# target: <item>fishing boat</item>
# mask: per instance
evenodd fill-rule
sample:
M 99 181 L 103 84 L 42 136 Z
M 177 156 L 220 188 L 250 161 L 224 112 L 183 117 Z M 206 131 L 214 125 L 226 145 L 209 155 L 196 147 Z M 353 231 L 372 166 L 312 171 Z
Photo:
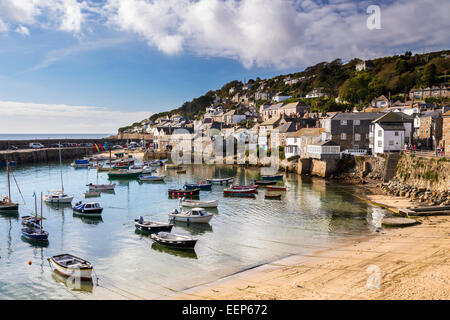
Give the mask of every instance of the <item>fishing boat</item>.
M 83 279 L 92 279 L 93 267 L 91 263 L 83 259 L 74 256 L 69 254 L 61 254 L 48 258 L 51 268 L 55 271 L 65 276 L 78 278 Z
M 103 210 L 99 203 L 93 202 L 83 204 L 80 200 L 73 208 L 74 214 L 77 215 L 87 217 L 101 217 L 101 214 Z
M 41 192 L 41 215 L 39 221 L 39 225 L 37 226 L 27 226 L 21 230 L 22 234 L 23 237 L 29 240 L 43 242 L 47 242 L 48 240 L 49 233 L 47 231 L 43 230 L 42 207 L 42 203 L 43 197 Z M 37 210 L 36 195 L 35 197 L 35 202 L 36 218 L 37 216 Z
M 156 168 L 151 166 L 145 165 L 144 167 L 143 165 L 142 173 L 145 174 L 151 173 L 157 170 L 156 169 Z
M 166 168 L 167 170 L 172 169 L 177 170 L 182 169 L 182 166 L 179 164 L 166 164 Z
M 97 167 L 97 172 L 107 172 L 112 170 L 112 168 L 110 167 Z
M 243 186 L 237 185 L 232 185 L 231 188 L 236 190 L 247 189 L 258 189 L 259 186 L 257 185 L 241 185 Z
M 276 181 L 283 180 L 283 176 L 284 177 L 281 173 L 280 175 L 261 175 L 261 180 L 266 181 Z
M 140 231 L 155 233 L 159 232 L 164 231 L 170 232 L 173 226 L 173 224 L 157 222 L 146 220 L 144 220 L 142 216 L 138 219 L 135 219 L 134 221 L 136 229 Z
M 228 177 L 230 178 L 223 178 L 211 179 L 207 179 L 207 182 L 213 184 L 220 184 L 220 185 L 232 183 L 234 179 L 233 177 Z
M 36 216 L 24 216 L 20 219 L 22 219 L 22 225 L 26 226 L 27 227 L 39 228 L 40 226 L 40 218 Z
M 120 170 L 115 170 L 108 172 L 108 177 L 111 179 L 133 179 L 137 178 L 142 174 L 142 170 L 136 169 L 137 170 L 129 169 L 118 169 Z
M 192 208 L 191 210 L 185 211 L 178 211 L 178 209 L 174 209 L 170 214 L 169 212 L 169 218 L 175 221 L 190 223 L 209 223 L 213 216 L 212 214 L 207 212 L 205 209 L 201 208 Z
M 77 168 L 88 168 L 90 164 L 89 161 L 89 159 L 80 159 L 76 160 L 72 163 L 71 164 L 72 167 Z
M 113 191 L 115 188 L 116 184 L 94 184 L 90 183 L 85 186 L 88 186 L 90 191 Z
M 199 196 L 200 192 L 200 189 L 185 190 L 181 189 L 169 189 L 168 192 L 169 196 L 184 197 Z
M 11 189 L 10 178 L 9 161 L 6 161 L 7 180 L 8 192 L 8 196 L 4 195 L 3 194 L 0 200 L 0 211 L 17 211 L 19 207 L 19 204 L 11 201 Z
M 84 198 L 86 198 L 99 197 L 101 194 L 101 192 L 97 191 L 90 191 L 83 193 Z
M 286 191 L 286 187 L 282 186 L 267 186 L 267 190 L 270 191 Z
M 164 180 L 166 176 L 162 176 L 144 175 L 142 174 L 137 178 L 141 181 L 164 181 Z
M 265 199 L 281 199 L 281 194 L 279 193 L 266 193 L 265 195 Z
M 205 191 L 210 191 L 212 186 L 212 184 L 208 183 L 205 184 L 201 183 L 199 184 L 185 184 L 184 187 L 185 190 L 199 189 Z
M 240 193 L 245 194 L 245 193 L 249 194 L 253 194 L 257 193 L 257 189 L 255 188 L 249 188 L 247 189 L 224 189 L 223 192 L 225 194 L 238 194 Z
M 190 200 L 182 198 L 181 200 L 180 198 L 180 206 L 185 207 L 193 207 L 210 208 L 214 208 L 218 207 L 219 201 L 219 200 L 202 201 L 196 200 Z
M 152 234 L 151 237 L 152 240 L 162 245 L 174 248 L 183 249 L 193 249 L 195 246 L 198 240 L 188 236 L 168 233 L 166 232 L 160 232 L 157 234 Z
M 186 173 L 186 169 L 180 169 L 182 170 L 177 170 L 176 173 L 178 174 L 182 174 Z
M 245 189 L 237 190 L 229 189 L 225 189 L 224 192 L 224 196 L 233 197 L 247 197 L 254 198 L 256 197 L 255 193 L 257 192 L 256 189 Z
M 272 181 L 268 180 L 266 181 L 258 180 L 254 180 L 254 184 L 259 185 L 263 185 L 261 186 L 268 185 L 273 185 L 277 184 L 277 181 Z
M 63 176 L 62 171 L 61 147 L 59 147 L 59 152 L 60 172 L 61 186 L 61 190 L 49 191 L 47 195 L 44 196 L 44 201 L 47 203 L 71 203 L 73 199 L 74 195 L 69 195 L 64 192 Z

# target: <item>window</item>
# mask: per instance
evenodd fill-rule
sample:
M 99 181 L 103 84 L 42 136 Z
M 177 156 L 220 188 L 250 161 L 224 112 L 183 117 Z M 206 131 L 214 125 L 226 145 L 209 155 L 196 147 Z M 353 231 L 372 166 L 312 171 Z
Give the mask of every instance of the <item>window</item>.
M 395 132 L 395 136 L 399 136 L 399 132 Z
M 360 141 L 361 139 L 361 135 L 357 133 L 356 135 L 355 133 L 355 141 Z
M 346 133 L 341 133 L 341 140 L 346 140 Z
M 360 120 L 354 120 L 354 125 L 360 125 Z
M 347 120 L 341 120 L 340 123 L 342 125 L 347 125 Z
M 378 137 L 382 137 L 382 130 L 378 130 Z
M 393 140 L 389 140 L 389 146 L 390 146 L 394 145 L 394 141 Z
M 382 141 L 380 141 L 382 140 L 378 141 L 378 147 L 382 147 Z

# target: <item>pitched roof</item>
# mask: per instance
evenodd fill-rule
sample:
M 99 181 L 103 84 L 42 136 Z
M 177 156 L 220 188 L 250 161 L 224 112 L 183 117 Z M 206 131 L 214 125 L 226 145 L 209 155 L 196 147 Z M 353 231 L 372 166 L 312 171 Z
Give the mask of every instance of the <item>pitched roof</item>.
M 380 113 L 374 112 L 349 112 L 345 113 L 341 113 L 337 114 L 331 119 L 335 120 L 374 120 L 380 117 Z
M 372 121 L 373 123 L 380 122 L 413 122 L 413 117 L 410 116 L 402 112 L 389 112 Z
M 275 110 L 279 109 L 283 104 L 284 103 L 280 103 L 272 105 L 264 110 L 264 111 Z
M 395 124 L 381 123 L 379 124 L 384 130 L 389 131 L 404 131 L 405 129 L 403 125 L 401 124 Z
M 293 137 L 293 138 L 297 137 L 306 136 L 317 136 L 326 130 L 323 128 L 303 128 L 297 131 L 293 132 L 292 132 L 287 135 L 289 137 Z
M 262 123 L 261 122 L 261 126 L 268 126 L 276 124 L 281 118 L 280 117 L 276 118 L 278 117 L 272 117 L 268 119 Z
M 296 108 L 298 104 L 298 102 L 292 102 L 294 103 L 289 103 L 281 107 L 280 110 L 283 110 L 291 108 Z
M 277 129 L 280 133 L 284 133 L 291 132 L 295 131 L 296 127 L 295 123 L 291 122 L 286 122 L 278 127 Z

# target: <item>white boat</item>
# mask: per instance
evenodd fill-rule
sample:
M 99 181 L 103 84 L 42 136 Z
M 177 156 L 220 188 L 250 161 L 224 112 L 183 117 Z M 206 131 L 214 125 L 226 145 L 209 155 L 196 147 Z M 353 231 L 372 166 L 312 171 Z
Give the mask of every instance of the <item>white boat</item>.
M 91 279 L 92 277 L 93 267 L 91 263 L 83 259 L 74 256 L 69 254 L 63 254 L 59 255 L 53 256 L 48 260 L 52 269 L 57 272 L 65 276 L 84 279 Z
M 95 197 L 99 197 L 101 194 L 101 192 L 95 191 L 89 191 L 84 193 L 83 192 L 83 196 L 86 198 Z
M 89 183 L 91 184 L 85 185 L 88 186 L 90 191 L 113 191 L 115 188 L 116 184 L 95 184 Z
M 68 195 L 63 192 L 64 191 L 58 190 L 56 191 L 49 191 L 49 193 L 43 197 L 44 202 L 49 203 L 71 203 L 74 197 L 73 195 Z
M 190 223 L 209 223 L 213 216 L 212 214 L 208 213 L 205 209 L 201 208 L 194 208 L 188 211 L 182 211 L 180 212 L 176 209 L 170 213 L 169 214 L 169 218 L 175 221 L 185 222 Z
M 193 207 L 210 208 L 214 208 L 218 207 L 219 201 L 219 200 L 204 201 L 194 200 L 183 199 L 185 198 L 181 199 L 180 200 L 180 205 L 184 207 Z
M 141 181 L 164 181 L 164 180 L 166 176 L 159 176 L 145 175 L 141 175 L 137 178 Z
M 155 171 L 156 171 L 156 167 L 148 166 L 144 166 L 142 170 L 142 173 L 145 174 L 151 173 Z
M 218 184 L 222 185 L 223 184 L 227 184 L 232 183 L 234 179 L 233 177 L 228 177 L 230 178 L 225 178 L 211 179 L 207 179 L 207 182 L 210 183 L 214 184 Z

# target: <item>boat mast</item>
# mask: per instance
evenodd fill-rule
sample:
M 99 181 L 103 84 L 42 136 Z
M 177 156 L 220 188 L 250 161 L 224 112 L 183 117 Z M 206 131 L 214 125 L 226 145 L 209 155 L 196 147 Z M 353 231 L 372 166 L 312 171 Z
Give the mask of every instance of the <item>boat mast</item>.
M 35 213 L 36 219 L 38 215 L 37 204 L 37 197 L 35 193 L 34 192 L 35 202 Z
M 110 147 L 109 154 L 109 158 L 110 170 L 112 168 L 111 159 L 111 149 Z
M 6 165 L 7 173 L 8 189 L 8 198 L 9 202 L 12 202 L 11 197 L 10 182 L 9 165 L 9 161 L 10 160 L 6 159 Z
M 42 219 L 43 221 L 42 214 L 43 209 L 42 202 L 43 194 L 41 191 L 41 213 L 40 226 L 40 230 L 42 234 Z
M 62 170 L 62 165 L 61 150 L 61 145 L 59 141 L 59 155 L 60 165 L 60 169 L 61 181 L 62 193 L 64 193 L 63 179 Z

